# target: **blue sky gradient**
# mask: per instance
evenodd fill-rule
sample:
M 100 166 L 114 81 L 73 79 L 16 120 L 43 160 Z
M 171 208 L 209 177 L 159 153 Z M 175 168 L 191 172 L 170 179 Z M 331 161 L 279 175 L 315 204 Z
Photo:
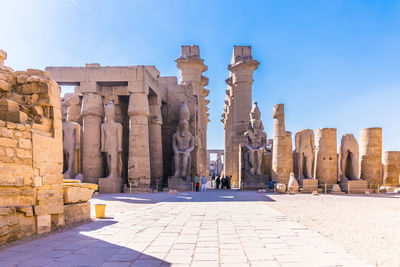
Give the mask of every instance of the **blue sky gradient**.
M 82 66 L 86 63 L 99 63 L 103 65 L 156 65 L 163 76 L 179 75 L 174 59 L 180 56 L 180 46 L 184 44 L 198 44 L 208 69 L 205 75 L 210 78 L 210 119 L 208 135 L 208 148 L 223 148 L 223 126 L 220 121 L 224 103 L 226 85 L 224 81 L 230 73 L 227 69 L 234 45 L 252 45 L 253 57 L 261 63 L 254 74 L 253 101 L 258 101 L 268 139 L 273 136 L 272 106 L 277 103 L 285 103 L 286 129 L 295 133 L 298 129 L 326 127 L 338 127 L 338 143 L 343 133 L 353 133 L 358 140 L 361 129 L 367 127 L 383 127 L 383 140 L 384 150 L 400 150 L 400 89 L 400 1 L 350 1 L 217 1 L 163 0 L 129 1 L 82 0 L 0 0 L 1 17 L 3 24 L 0 36 L 0 48 L 8 52 L 7 65 L 17 70 L 32 68 L 43 69 L 47 66 Z

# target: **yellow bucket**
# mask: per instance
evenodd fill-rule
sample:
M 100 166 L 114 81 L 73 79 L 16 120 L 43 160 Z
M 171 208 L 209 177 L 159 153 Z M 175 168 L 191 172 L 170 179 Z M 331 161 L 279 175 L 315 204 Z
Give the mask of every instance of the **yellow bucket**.
M 95 204 L 95 208 L 96 218 L 104 218 L 105 216 L 105 209 L 106 205 L 104 204 Z

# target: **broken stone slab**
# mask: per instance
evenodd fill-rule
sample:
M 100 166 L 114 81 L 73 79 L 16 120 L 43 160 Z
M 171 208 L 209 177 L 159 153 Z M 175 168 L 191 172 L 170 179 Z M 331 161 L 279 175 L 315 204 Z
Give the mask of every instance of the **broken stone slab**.
M 64 209 L 65 223 L 67 225 L 82 221 L 88 220 L 91 218 L 90 213 L 90 202 L 85 202 L 83 203 L 77 203 L 64 205 Z
M 77 203 L 82 202 L 86 202 L 90 200 L 93 194 L 93 192 L 99 187 L 95 184 L 83 183 L 78 182 L 78 183 L 74 182 L 76 183 L 63 183 L 63 194 L 64 204 Z

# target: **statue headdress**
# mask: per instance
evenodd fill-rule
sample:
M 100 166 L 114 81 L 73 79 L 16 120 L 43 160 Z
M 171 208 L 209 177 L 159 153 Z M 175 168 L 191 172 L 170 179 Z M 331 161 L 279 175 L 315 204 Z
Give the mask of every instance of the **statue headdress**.
M 257 102 L 254 102 L 254 104 L 251 110 L 250 115 L 250 119 L 253 120 L 260 120 L 261 118 L 261 113 L 258 107 Z
M 188 122 L 190 118 L 190 113 L 189 108 L 186 102 L 186 100 L 181 106 L 179 110 L 179 120 L 183 121 L 187 121 Z

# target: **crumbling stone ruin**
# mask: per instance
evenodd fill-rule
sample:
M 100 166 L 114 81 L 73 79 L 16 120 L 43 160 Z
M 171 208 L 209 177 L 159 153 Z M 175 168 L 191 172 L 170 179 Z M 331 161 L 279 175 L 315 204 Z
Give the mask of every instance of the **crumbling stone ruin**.
M 46 233 L 63 225 L 90 218 L 90 205 L 87 201 L 91 198 L 94 188 L 88 189 L 75 193 L 76 198 L 68 198 L 70 190 L 64 189 L 62 173 L 63 161 L 62 127 L 60 93 L 57 83 L 51 79 L 48 73 L 40 70 L 14 71 L 8 67 L 4 66 L 3 61 L 6 57 L 6 53 L 0 49 L 0 208 L 0 244 L 36 234 Z M 85 196 L 81 197 L 80 192 L 84 192 Z

